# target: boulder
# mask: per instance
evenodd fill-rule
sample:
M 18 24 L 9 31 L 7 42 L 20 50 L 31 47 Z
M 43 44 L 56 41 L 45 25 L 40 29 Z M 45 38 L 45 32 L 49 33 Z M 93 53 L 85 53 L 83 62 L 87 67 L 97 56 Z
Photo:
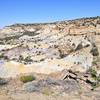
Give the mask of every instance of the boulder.
M 36 92 L 40 91 L 40 88 L 37 83 L 29 82 L 27 84 L 26 82 L 23 86 L 23 90 L 27 91 L 28 92 Z

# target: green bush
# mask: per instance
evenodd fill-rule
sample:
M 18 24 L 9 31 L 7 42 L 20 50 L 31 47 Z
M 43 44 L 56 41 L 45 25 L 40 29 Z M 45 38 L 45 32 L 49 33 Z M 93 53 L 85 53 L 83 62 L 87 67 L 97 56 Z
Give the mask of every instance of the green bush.
M 89 71 L 91 75 L 92 78 L 96 80 L 97 76 L 97 71 L 95 69 L 91 68 L 90 67 Z
M 33 75 L 28 75 L 26 76 L 22 76 L 20 77 L 20 81 L 22 81 L 24 83 L 29 82 L 35 80 L 35 77 L 31 76 Z
M 92 90 L 93 90 L 98 87 L 100 86 L 100 76 L 97 75 L 97 71 L 95 69 L 91 68 L 90 67 L 89 71 L 91 75 L 91 76 L 95 81 L 96 82 L 92 82 L 91 87 L 92 85 Z

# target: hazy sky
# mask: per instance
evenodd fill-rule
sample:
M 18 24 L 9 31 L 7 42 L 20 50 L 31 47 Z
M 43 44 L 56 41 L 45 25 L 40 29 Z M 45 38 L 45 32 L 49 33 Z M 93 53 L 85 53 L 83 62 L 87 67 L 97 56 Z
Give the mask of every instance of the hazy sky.
M 96 16 L 100 16 L 100 0 L 0 0 L 0 27 L 2 27 L 6 25 L 17 23 L 26 23 L 43 22 L 47 22 L 61 20 L 73 19 L 83 17 Z

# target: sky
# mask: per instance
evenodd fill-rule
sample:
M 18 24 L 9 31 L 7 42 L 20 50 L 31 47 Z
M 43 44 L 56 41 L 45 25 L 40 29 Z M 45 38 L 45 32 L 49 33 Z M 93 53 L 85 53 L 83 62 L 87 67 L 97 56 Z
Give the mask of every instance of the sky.
M 100 16 L 100 0 L 0 0 L 0 28 L 4 27 L 4 26 L 13 24 L 18 23 L 38 23 L 49 22 L 53 22 L 62 20 L 66 20 L 79 18 L 86 17 Z

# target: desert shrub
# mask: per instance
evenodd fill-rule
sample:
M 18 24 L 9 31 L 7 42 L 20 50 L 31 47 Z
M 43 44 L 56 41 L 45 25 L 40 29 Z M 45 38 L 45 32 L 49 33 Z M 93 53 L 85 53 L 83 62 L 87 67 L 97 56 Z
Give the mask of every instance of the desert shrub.
M 23 60 L 26 62 L 32 62 L 33 61 L 30 56 L 27 57 Z
M 20 61 L 23 61 L 24 59 L 22 55 L 20 55 L 19 58 Z
M 96 46 L 92 48 L 90 52 L 93 56 L 98 56 L 99 54 L 98 48 Z
M 63 51 L 59 50 L 58 49 L 60 58 L 64 58 L 66 56 Z
M 4 53 L 1 53 L 0 56 L 0 58 L 3 58 L 4 57 Z
M 3 59 L 5 60 L 9 60 L 8 56 L 4 56 Z
M 99 83 L 95 83 L 93 84 L 92 85 L 92 89 L 90 90 L 95 90 L 96 88 L 100 86 L 100 84 Z
M 9 60 L 8 56 L 5 56 L 4 53 L 1 53 L 0 55 L 0 59 Z
M 35 80 L 35 77 L 31 76 L 33 75 L 28 75 L 26 76 L 22 76 L 20 77 L 20 81 L 22 81 L 24 83 L 29 82 Z
M 46 59 L 43 58 L 41 59 L 40 60 L 40 61 L 44 61 Z
M 96 80 L 97 75 L 97 71 L 95 69 L 91 68 L 90 67 L 89 71 L 91 75 L 92 78 Z
M 97 63 L 97 61 L 95 60 L 91 62 L 93 63 L 91 64 L 96 65 Z
M 98 77 L 97 72 L 95 69 L 91 68 L 90 67 L 89 71 L 91 75 L 91 76 L 95 81 L 96 82 L 91 82 L 92 90 L 93 90 L 98 87 L 100 86 L 100 74 Z
M 2 41 L 0 41 L 0 45 L 4 45 L 4 42 Z
M 0 78 L 0 85 L 4 85 L 8 83 L 8 81 L 3 78 Z

